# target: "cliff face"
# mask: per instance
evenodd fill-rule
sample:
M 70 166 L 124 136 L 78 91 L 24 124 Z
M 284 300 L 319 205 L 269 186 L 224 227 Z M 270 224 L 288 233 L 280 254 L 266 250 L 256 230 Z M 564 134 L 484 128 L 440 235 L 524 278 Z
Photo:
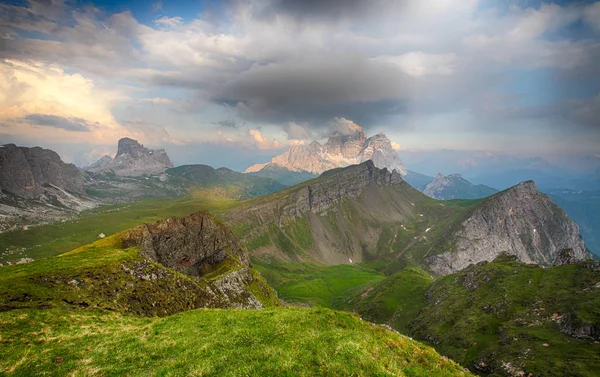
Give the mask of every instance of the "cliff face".
M 135 140 L 128 138 L 123 138 L 118 141 L 118 148 L 116 156 L 113 160 L 108 156 L 104 156 L 85 170 L 91 173 L 107 173 L 111 172 L 119 176 L 137 176 L 157 174 L 163 172 L 168 168 L 172 168 L 173 165 L 165 151 L 163 149 L 153 150 L 146 148 Z
M 7 192 L 26 199 L 37 199 L 46 191 L 45 185 L 50 185 L 80 195 L 84 194 L 83 184 L 85 179 L 74 165 L 64 163 L 56 152 L 38 147 L 31 148 L 19 147 L 13 144 L 8 144 L 0 147 L 0 191 Z
M 527 181 L 497 194 L 487 199 L 468 212 L 462 221 L 460 229 L 450 236 L 450 241 L 455 243 L 453 250 L 428 258 L 426 261 L 432 271 L 440 276 L 461 270 L 470 264 L 493 260 L 503 253 L 516 256 L 520 261 L 548 266 L 580 261 L 589 257 L 577 225 L 556 205 L 545 195 L 539 192 L 533 181 Z M 566 249 L 570 249 L 568 259 L 562 253 Z
M 205 279 L 214 293 L 220 296 L 224 307 L 262 308 L 261 299 L 256 297 L 257 289 L 263 293 L 257 293 L 274 301 L 274 293 L 261 279 L 257 278 L 258 273 L 251 269 L 248 257 L 231 231 L 208 213 L 200 212 L 181 218 L 171 217 L 153 224 L 140 225 L 121 235 L 124 248 L 138 246 L 142 255 L 147 258 L 156 261 L 164 266 L 184 274 Z

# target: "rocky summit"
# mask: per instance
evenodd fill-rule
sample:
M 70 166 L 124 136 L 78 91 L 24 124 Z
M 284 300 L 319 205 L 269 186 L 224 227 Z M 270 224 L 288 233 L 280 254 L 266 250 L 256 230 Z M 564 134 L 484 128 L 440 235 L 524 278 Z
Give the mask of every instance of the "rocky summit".
M 0 191 L 28 199 L 35 199 L 44 194 L 48 186 L 53 186 L 60 189 L 69 191 L 75 194 L 84 195 L 84 177 L 73 164 L 64 163 L 56 152 L 38 147 L 29 148 L 25 147 L 18 147 L 12 143 L 0 147 Z
M 424 194 L 433 198 L 442 200 L 453 199 L 473 199 L 480 198 L 491 195 L 497 192 L 497 190 L 485 185 L 475 185 L 468 181 L 459 174 L 455 174 L 445 175 L 440 173 L 436 175 L 434 180 L 427 184 L 423 190 Z
M 504 253 L 515 256 L 523 262 L 549 266 L 584 260 L 590 256 L 581 237 L 578 225 L 570 219 L 562 209 L 552 202 L 548 196 L 539 192 L 533 181 L 527 181 L 490 197 L 477 205 L 465 214 L 459 226 L 449 237 L 453 244 L 451 250 L 427 258 L 428 267 L 437 275 L 444 275 L 461 270 L 474 263 L 493 260 Z
M 290 171 L 320 174 L 327 170 L 361 163 L 372 159 L 377 168 L 386 168 L 390 171 L 395 171 L 406 176 L 406 170 L 388 138 L 383 133 L 367 138 L 362 129 L 356 129 L 351 133 L 343 133 L 336 132 L 331 135 L 325 144 L 321 144 L 317 141 L 292 146 L 287 152 L 275 157 L 268 163 L 253 165 L 247 169 L 245 173 L 254 173 L 275 168 L 285 169 Z
M 117 153 L 114 159 L 109 156 L 104 156 L 96 162 L 85 169 L 88 173 L 113 173 L 119 176 L 133 176 L 152 175 L 162 173 L 167 169 L 174 167 L 164 149 L 153 150 L 146 148 L 135 140 L 130 138 L 123 138 L 118 141 L 118 148 Z

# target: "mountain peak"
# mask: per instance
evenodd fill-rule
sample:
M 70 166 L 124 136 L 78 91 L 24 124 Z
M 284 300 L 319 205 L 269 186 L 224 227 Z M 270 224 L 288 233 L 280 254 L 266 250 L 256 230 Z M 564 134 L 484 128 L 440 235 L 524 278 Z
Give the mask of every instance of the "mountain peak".
M 112 159 L 108 156 L 104 156 L 85 170 L 92 173 L 103 173 L 112 172 L 120 176 L 136 176 L 156 174 L 164 171 L 168 168 L 172 168 L 173 165 L 164 149 L 151 150 L 145 147 L 136 140 L 126 137 L 119 140 L 117 146 L 117 153 L 115 159 Z
M 305 171 L 315 174 L 320 174 L 328 170 L 362 163 L 369 160 L 373 161 L 374 166 L 378 168 L 387 168 L 390 172 L 395 171 L 403 175 L 407 173 L 390 140 L 382 132 L 368 138 L 362 129 L 356 128 L 344 133 L 337 131 L 332 133 L 327 142 L 323 145 L 316 141 L 306 144 L 298 144 L 291 147 L 287 152 L 275 157 L 269 163 L 253 165 L 247 169 L 246 173 L 259 171 L 263 169 L 276 168 L 297 172 Z

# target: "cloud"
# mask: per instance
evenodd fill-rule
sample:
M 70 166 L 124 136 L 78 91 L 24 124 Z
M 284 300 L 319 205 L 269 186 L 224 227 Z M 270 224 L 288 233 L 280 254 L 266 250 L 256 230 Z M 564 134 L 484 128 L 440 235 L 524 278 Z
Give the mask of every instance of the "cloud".
M 332 127 L 332 132 L 336 132 L 343 135 L 348 135 L 363 131 L 363 128 L 351 120 L 339 117 L 335 117 L 331 123 Z
M 392 148 L 396 151 L 402 150 L 401 149 L 401 145 L 394 141 L 391 142 Z
M 213 122 L 213 123 L 225 128 L 237 129 L 240 128 L 241 124 L 237 121 L 233 119 L 229 118 L 231 119 L 220 120 L 222 121 Z
M 184 20 L 180 17 L 170 17 L 164 16 L 160 18 L 155 20 L 154 21 L 155 24 L 161 27 L 164 27 L 175 28 L 182 25 Z
M 288 122 L 283 125 L 282 128 L 287 135 L 289 141 L 295 140 L 297 144 L 297 142 L 303 140 L 314 139 L 315 135 L 312 133 L 307 124 L 300 124 L 293 122 Z
M 283 146 L 276 140 L 271 140 L 263 136 L 261 131 L 258 129 L 249 129 L 248 133 L 253 139 L 257 147 L 262 150 L 271 149 L 277 149 Z
M 59 116 L 42 114 L 29 114 L 22 119 L 34 125 L 51 127 L 58 128 L 70 131 L 85 132 L 90 131 L 91 126 L 86 120 L 79 118 L 67 118 Z

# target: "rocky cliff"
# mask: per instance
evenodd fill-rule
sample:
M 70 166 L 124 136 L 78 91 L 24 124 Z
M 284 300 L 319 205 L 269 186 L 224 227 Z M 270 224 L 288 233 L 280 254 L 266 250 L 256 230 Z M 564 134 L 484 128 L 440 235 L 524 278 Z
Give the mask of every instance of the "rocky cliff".
M 469 265 L 483 261 L 491 261 L 503 254 L 516 256 L 520 261 L 545 266 L 564 264 L 565 261 L 574 262 L 584 260 L 590 256 L 581 237 L 577 224 L 568 218 L 564 211 L 552 202 L 549 197 L 539 192 L 533 181 L 527 181 L 488 198 L 467 212 L 460 220 L 460 226 L 452 234 L 444 236 L 453 244 L 451 250 L 427 258 L 426 262 L 432 272 L 438 275 L 445 275 L 461 270 Z M 562 258 L 560 253 L 569 249 L 569 259 Z
M 383 133 L 367 138 L 361 128 L 350 134 L 333 133 L 323 145 L 316 141 L 306 144 L 292 146 L 290 150 L 281 155 L 274 157 L 269 163 L 253 165 L 247 169 L 245 173 L 254 173 L 274 167 L 296 172 L 307 172 L 317 174 L 332 169 L 361 163 L 371 159 L 377 168 L 386 168 L 390 171 L 396 171 L 401 174 L 406 175 L 406 170 L 393 147 L 391 142 Z
M 86 171 L 92 173 L 113 173 L 119 176 L 137 176 L 158 174 L 164 172 L 166 169 L 174 167 L 164 149 L 152 150 L 146 148 L 135 140 L 128 138 L 123 138 L 118 141 L 118 148 L 116 156 L 113 160 L 108 156 L 104 156 L 98 161 L 86 168 Z
M 56 152 L 38 147 L 29 148 L 25 147 L 18 147 L 12 143 L 0 147 L 0 191 L 9 193 L 25 199 L 36 199 L 44 194 L 48 185 L 80 195 L 84 195 L 84 177 L 74 165 L 64 163 Z
M 424 194 L 433 198 L 442 200 L 453 199 L 473 199 L 485 197 L 493 194 L 499 191 L 484 185 L 475 185 L 466 180 L 459 174 L 445 175 L 439 172 L 434 180 L 427 184 L 423 190 Z
M 226 298 L 227 307 L 259 308 L 263 307 L 261 302 L 249 288 L 253 285 L 259 287 L 268 296 L 273 295 L 272 291 L 257 277 L 257 273 L 251 269 L 248 257 L 231 231 L 207 212 L 200 212 L 181 218 L 171 217 L 153 224 L 142 225 L 125 232 L 121 237 L 124 249 L 136 245 L 144 257 L 157 262 L 166 267 L 187 275 L 199 277 L 209 281 L 211 289 Z

